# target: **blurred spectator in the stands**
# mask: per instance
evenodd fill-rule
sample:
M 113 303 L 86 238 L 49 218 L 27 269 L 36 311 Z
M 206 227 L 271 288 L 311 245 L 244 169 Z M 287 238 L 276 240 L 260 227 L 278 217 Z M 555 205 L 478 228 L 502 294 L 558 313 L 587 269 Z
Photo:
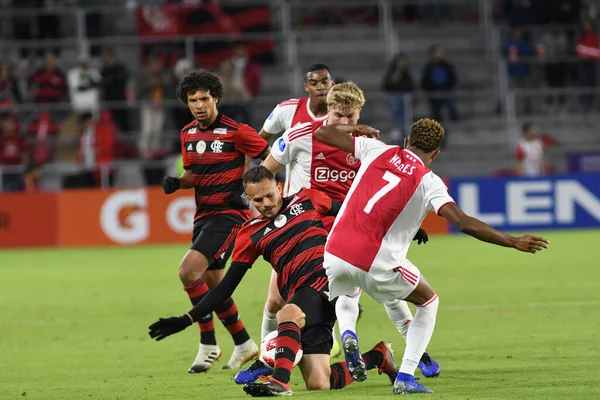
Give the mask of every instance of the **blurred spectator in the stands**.
M 408 66 L 408 61 L 405 54 L 397 54 L 389 65 L 383 80 L 383 90 L 389 94 L 389 106 L 395 126 L 391 134 L 393 140 L 399 143 L 406 133 L 405 130 L 412 121 L 407 121 L 407 117 L 410 118 L 413 101 L 413 93 L 415 90 L 415 84 L 411 73 Z
M 66 100 L 67 94 L 67 86 L 65 74 L 56 66 L 56 61 L 54 53 L 47 53 L 42 67 L 29 76 L 28 81 L 28 87 L 30 91 L 32 100 L 37 103 L 57 103 Z M 60 115 L 64 114 L 66 110 L 62 110 L 62 112 L 56 113 Z
M 69 90 L 72 110 L 81 118 L 88 115 L 96 118 L 99 111 L 99 90 L 101 79 L 100 73 L 94 68 L 89 66 L 89 60 L 87 56 L 81 55 L 78 59 L 78 64 L 69 71 L 67 75 L 67 79 Z
M 427 96 L 430 104 L 432 117 L 436 120 L 441 122 L 444 120 L 443 113 L 444 108 L 448 109 L 449 116 L 452 121 L 457 121 L 459 117 L 455 104 L 455 97 L 454 93 L 457 83 L 457 79 L 454 66 L 445 58 L 441 47 L 437 45 L 433 45 L 430 49 L 430 59 L 424 68 L 422 76 L 422 89 L 427 92 Z
M 102 100 L 105 102 L 125 102 L 127 97 L 127 86 L 129 77 L 129 73 L 124 64 L 117 60 L 116 54 L 113 50 L 109 49 L 103 53 L 103 66 L 101 70 Z M 106 106 L 111 112 L 113 120 L 121 130 L 126 133 L 130 132 L 129 112 L 125 104 L 116 107 L 113 105 Z
M 0 62 L 0 105 L 5 105 L 17 103 L 21 103 L 21 98 L 18 83 L 13 74 L 11 66 L 8 62 Z
M 516 159 L 515 172 L 521 176 L 539 176 L 544 174 L 545 170 L 544 145 L 542 140 L 535 125 L 527 121 L 522 128 L 522 138 L 519 142 L 516 149 Z
M 26 132 L 27 145 L 29 149 L 30 157 L 36 165 L 40 166 L 53 160 L 56 156 L 58 132 L 60 128 L 50 113 L 43 111 L 34 117 L 33 121 L 29 122 L 26 126 L 25 132 Z
M 247 46 L 243 44 L 239 44 L 234 47 L 233 56 L 231 60 L 233 64 L 235 73 L 243 80 L 246 86 L 253 97 L 260 96 L 262 89 L 262 73 L 259 64 L 251 60 L 249 55 Z
M 18 122 L 15 116 L 11 114 L 0 115 L 0 168 L 3 166 L 15 167 L 23 164 L 26 147 L 24 142 L 19 135 L 19 131 Z M 1 172 L 0 177 L 2 181 L 2 191 L 20 191 L 24 189 L 23 172 L 18 169 L 8 169 Z
M 141 156 L 145 158 L 152 158 L 155 152 L 162 149 L 163 141 L 163 131 L 165 120 L 165 112 L 163 101 L 166 91 L 172 84 L 172 74 L 165 69 L 160 59 L 156 58 L 150 58 L 139 77 L 139 82 L 138 86 L 139 94 L 139 98 L 142 102 L 140 115 L 141 121 L 141 130 L 138 145 Z
M 172 113 L 176 131 L 178 131 L 193 120 L 193 118 L 189 111 L 188 107 L 178 102 L 179 103 L 172 108 Z M 176 86 L 183 76 L 194 69 L 194 65 L 193 62 L 185 58 L 180 58 L 176 63 L 174 67 L 174 75 L 175 79 L 173 83 L 173 87 L 169 93 L 174 96 Z M 170 146 L 169 147 L 172 153 L 181 153 L 181 144 L 179 134 L 174 137 L 169 139 Z
M 118 129 L 112 120 L 111 115 L 107 110 L 103 110 L 100 115 L 97 121 L 88 118 L 85 122 L 84 128 L 81 134 L 79 145 L 79 155 L 78 160 L 85 166 L 88 171 L 91 171 L 95 181 L 99 184 L 101 180 L 101 167 L 103 164 L 104 173 L 110 172 L 110 164 L 114 161 L 115 151 L 115 142 Z
M 250 117 L 247 103 L 252 97 L 252 96 L 243 79 L 234 69 L 234 66 L 231 59 L 225 59 L 220 62 L 217 74 L 223 86 L 223 98 L 219 101 L 220 110 L 233 119 L 242 123 L 250 124 Z
M 597 69 L 600 58 L 600 38 L 593 23 L 589 20 L 583 21 L 583 29 L 576 47 L 576 53 L 580 60 L 578 70 L 579 84 L 584 90 L 594 89 L 597 84 Z M 590 111 L 594 104 L 594 93 L 585 93 L 581 95 L 581 104 L 585 112 Z
M 25 150 L 25 144 L 19 134 L 19 129 L 18 122 L 15 116 L 11 114 L 2 114 L 0 117 L 0 165 L 11 165 L 9 166 L 19 165 L 22 163 Z
M 566 86 L 568 78 L 568 66 L 564 59 L 569 55 L 570 47 L 567 36 L 563 30 L 562 31 L 558 25 L 554 25 L 544 33 L 539 40 L 538 49 L 538 55 L 545 68 L 545 79 L 548 86 L 553 90 L 561 90 Z M 547 98 L 547 102 L 551 107 L 562 108 L 565 101 L 565 95 L 562 93 L 551 93 Z
M 533 50 L 529 42 L 524 38 L 522 29 L 519 27 L 513 27 L 511 31 L 510 36 L 504 45 L 503 53 L 507 60 L 507 72 L 511 89 L 524 89 L 531 88 L 533 85 L 529 63 L 531 63 L 533 54 Z M 527 94 L 519 96 L 517 103 L 521 104 L 521 99 L 524 104 L 524 107 L 518 106 L 519 111 L 523 109 L 529 114 L 532 110 L 532 105 L 531 96 Z M 531 59 L 527 60 L 528 56 Z

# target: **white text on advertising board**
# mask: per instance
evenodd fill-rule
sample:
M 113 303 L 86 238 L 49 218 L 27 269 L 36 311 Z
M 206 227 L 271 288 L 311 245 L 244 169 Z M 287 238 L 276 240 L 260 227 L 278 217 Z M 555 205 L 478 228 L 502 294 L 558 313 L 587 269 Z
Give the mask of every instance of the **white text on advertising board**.
M 521 181 L 507 182 L 505 186 L 505 209 L 501 212 L 482 212 L 482 196 L 476 183 L 462 183 L 457 190 L 459 204 L 466 213 L 491 225 L 546 225 L 555 224 L 568 226 L 576 222 L 576 206 L 580 207 L 590 216 L 600 223 L 600 199 L 579 182 L 575 180 L 542 180 L 538 181 Z

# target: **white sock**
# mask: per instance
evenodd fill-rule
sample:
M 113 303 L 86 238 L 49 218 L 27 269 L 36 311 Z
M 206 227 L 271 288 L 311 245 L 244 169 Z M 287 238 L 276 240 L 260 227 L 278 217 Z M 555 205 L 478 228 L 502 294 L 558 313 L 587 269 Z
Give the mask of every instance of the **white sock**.
M 413 375 L 423 354 L 427 347 L 431 339 L 434 330 L 439 301 L 437 294 L 434 294 L 431 299 L 422 305 L 417 307 L 416 313 L 412 321 L 409 325 L 405 350 L 401 366 L 399 372 Z
M 396 327 L 401 335 L 406 341 L 408 329 L 411 321 L 413 317 L 412 313 L 407 303 L 401 300 L 395 299 L 396 300 L 391 300 L 384 303 L 385 308 L 390 319 Z
M 261 329 L 261 343 L 268 334 L 273 331 L 277 330 L 278 325 L 277 322 L 276 314 L 270 313 L 265 307 L 262 320 Z
M 343 295 L 338 297 L 336 304 L 336 315 L 338 320 L 339 330 L 341 334 L 348 330 L 356 333 L 356 325 L 359 312 L 358 300 L 359 300 L 358 296 L 355 298 Z

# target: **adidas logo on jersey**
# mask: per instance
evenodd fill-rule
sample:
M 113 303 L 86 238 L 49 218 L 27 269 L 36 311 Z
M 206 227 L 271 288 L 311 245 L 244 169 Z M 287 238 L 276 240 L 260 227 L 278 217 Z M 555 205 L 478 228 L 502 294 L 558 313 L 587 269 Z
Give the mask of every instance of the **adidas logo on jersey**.
M 193 151 L 193 147 L 191 143 L 190 143 L 187 148 L 187 150 L 191 151 L 192 149 Z
M 268 234 L 268 233 L 272 231 L 272 229 L 268 227 L 264 230 L 263 235 L 264 236 Z
M 323 153 L 322 152 L 320 153 L 316 156 L 315 155 L 315 159 L 320 160 L 325 160 L 325 157 Z

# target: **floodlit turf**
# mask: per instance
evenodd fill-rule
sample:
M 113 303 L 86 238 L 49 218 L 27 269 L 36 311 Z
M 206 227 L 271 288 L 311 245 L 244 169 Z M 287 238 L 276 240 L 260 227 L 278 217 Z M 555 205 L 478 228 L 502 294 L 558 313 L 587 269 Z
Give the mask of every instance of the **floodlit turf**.
M 188 374 L 187 369 L 195 357 L 199 334 L 196 326 L 158 343 L 148 339 L 147 326 L 159 318 L 188 312 L 189 304 L 177 278 L 177 265 L 187 247 L 183 245 L 153 247 L 0 251 L 0 399 L 229 399 L 246 397 L 241 387 L 233 384 L 233 372 L 219 370 L 233 351 L 231 339 L 217 319 L 217 335 L 225 355 L 208 374 Z M 410 255 L 437 291 L 441 301 L 436 330 L 429 351 L 442 365 L 441 377 L 431 380 L 422 378 L 421 382 L 436 392 L 430 399 L 599 399 L 600 395 L 598 372 L 600 368 L 600 230 L 545 234 L 552 241 L 550 250 L 534 256 L 481 243 L 467 237 L 433 237 L 427 245 L 413 246 Z M 270 270 L 263 261 L 250 271 L 234 296 L 250 334 L 258 341 L 260 323 Z M 361 302 L 366 310 L 359 324 L 359 335 L 363 352 L 382 339 L 393 341 L 399 360 L 405 347 L 403 341 L 390 322 L 383 308 L 364 296 Z M 387 379 L 372 371 L 367 381 L 336 392 L 306 393 L 299 373 L 295 369 L 291 383 L 296 397 L 339 399 L 392 396 L 392 388 Z

